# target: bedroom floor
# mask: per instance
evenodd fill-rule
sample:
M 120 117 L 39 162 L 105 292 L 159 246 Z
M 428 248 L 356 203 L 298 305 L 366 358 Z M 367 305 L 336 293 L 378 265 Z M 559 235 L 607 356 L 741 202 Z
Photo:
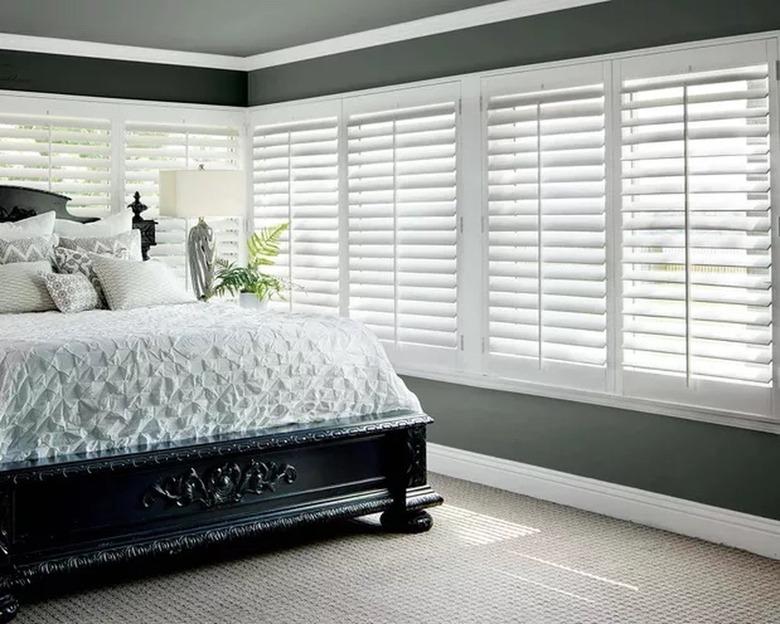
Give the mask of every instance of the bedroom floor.
M 780 623 L 780 562 L 700 541 L 438 475 L 431 475 L 432 483 L 448 502 L 432 512 L 436 523 L 431 532 L 413 537 L 383 534 L 374 520 L 345 523 L 311 535 L 291 535 L 278 547 L 230 558 L 219 563 L 174 570 L 152 578 L 106 582 L 101 588 L 21 606 L 18 624 L 70 623 L 97 624 L 140 622 L 147 624 L 194 623 L 327 622 L 350 623 L 459 622 L 586 623 Z

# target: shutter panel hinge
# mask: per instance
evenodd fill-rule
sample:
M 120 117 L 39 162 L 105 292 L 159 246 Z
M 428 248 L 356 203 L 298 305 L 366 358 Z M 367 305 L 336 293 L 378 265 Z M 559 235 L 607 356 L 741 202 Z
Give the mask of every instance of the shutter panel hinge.
M 483 215 L 480 220 L 481 228 L 481 233 L 484 234 L 485 232 L 485 218 Z
M 460 334 L 460 350 L 463 351 L 464 349 L 464 335 L 462 334 Z
M 484 95 L 480 94 L 480 100 L 479 98 L 480 106 L 480 111 L 482 111 L 484 106 L 483 101 L 483 96 Z
M 777 61 L 776 62 L 776 80 L 780 81 L 780 60 L 779 60 Z
M 485 354 L 485 339 L 483 336 L 481 339 L 481 353 Z
M 464 219 L 462 215 L 460 218 L 459 216 L 459 229 L 461 234 L 463 234 L 464 230 Z
M 462 98 L 459 98 L 458 101 L 458 113 L 461 114 L 462 114 Z

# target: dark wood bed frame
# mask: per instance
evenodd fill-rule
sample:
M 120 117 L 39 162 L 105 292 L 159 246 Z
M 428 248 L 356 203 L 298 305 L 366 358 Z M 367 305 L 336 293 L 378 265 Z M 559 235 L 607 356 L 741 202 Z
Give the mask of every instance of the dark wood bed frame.
M 429 530 L 433 519 L 424 509 L 442 503 L 442 499 L 426 482 L 426 427 L 433 420 L 421 413 L 399 412 L 302 425 L 294 425 L 173 444 L 162 444 L 129 450 L 82 454 L 53 460 L 0 463 L 0 623 L 12 620 L 18 609 L 17 595 L 39 583 L 74 573 L 213 548 L 231 542 L 271 535 L 283 530 L 380 512 L 382 524 L 389 531 L 418 532 Z M 90 222 L 67 213 L 65 196 L 23 188 L 0 186 L 0 221 L 14 221 L 54 209 L 59 218 Z

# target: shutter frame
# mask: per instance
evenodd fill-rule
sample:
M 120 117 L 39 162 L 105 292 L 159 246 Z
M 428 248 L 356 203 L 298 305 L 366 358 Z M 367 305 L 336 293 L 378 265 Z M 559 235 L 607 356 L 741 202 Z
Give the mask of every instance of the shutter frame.
M 340 309 L 340 250 L 339 229 L 340 207 L 339 172 L 339 119 L 335 115 L 311 109 L 307 111 L 282 120 L 258 118 L 253 125 L 252 153 L 254 224 L 256 229 L 288 221 L 290 225 L 284 236 L 276 265 L 267 270 L 294 284 L 286 301 L 274 301 L 271 306 L 276 309 L 329 314 L 338 314 Z
M 485 274 L 487 291 L 484 366 L 487 373 L 532 382 L 603 391 L 607 388 L 606 206 L 607 202 L 606 101 L 604 64 L 598 63 L 569 68 L 523 72 L 482 80 L 485 207 Z M 576 240 L 576 248 L 569 248 L 570 240 Z
M 710 60 L 695 54 L 686 63 L 682 54 L 664 54 L 654 72 L 651 63 L 621 62 L 622 173 L 623 305 L 623 390 L 626 395 L 729 409 L 766 416 L 772 413 L 773 376 L 772 270 L 771 167 L 770 88 L 771 66 L 764 42 L 718 47 Z M 678 265 L 680 275 L 661 275 L 662 269 Z M 664 114 L 659 116 L 653 105 L 664 99 Z M 658 123 L 643 135 L 636 129 Z M 657 134 L 665 126 L 676 131 Z
M 458 150 L 460 93 L 457 85 L 446 84 L 435 87 L 405 90 L 381 97 L 367 96 L 345 99 L 344 104 L 347 152 L 349 267 L 349 315 L 366 323 L 378 336 L 396 365 L 444 367 L 456 366 L 460 350 L 457 305 L 458 279 Z

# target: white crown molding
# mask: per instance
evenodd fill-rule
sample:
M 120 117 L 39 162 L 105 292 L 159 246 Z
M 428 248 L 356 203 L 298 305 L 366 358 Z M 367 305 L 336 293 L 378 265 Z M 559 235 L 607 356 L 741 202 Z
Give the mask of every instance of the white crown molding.
M 683 499 L 522 463 L 431 443 L 427 445 L 428 467 L 430 471 L 585 510 L 741 549 L 774 559 L 780 559 L 780 521 L 717 507 Z
M 240 57 L 121 45 L 64 39 L 0 33 L 0 49 L 106 59 L 126 61 L 176 65 L 245 71 L 245 59 Z
M 421 37 L 544 13 L 610 1 L 606 0 L 504 0 L 495 3 L 406 22 L 246 57 L 191 52 L 45 37 L 0 33 L 0 49 L 128 61 L 248 71 Z
M 246 57 L 245 67 L 248 71 L 310 59 L 417 38 L 544 13 L 611 1 L 609 0 L 504 0 L 490 4 L 419 19 L 324 40 Z

